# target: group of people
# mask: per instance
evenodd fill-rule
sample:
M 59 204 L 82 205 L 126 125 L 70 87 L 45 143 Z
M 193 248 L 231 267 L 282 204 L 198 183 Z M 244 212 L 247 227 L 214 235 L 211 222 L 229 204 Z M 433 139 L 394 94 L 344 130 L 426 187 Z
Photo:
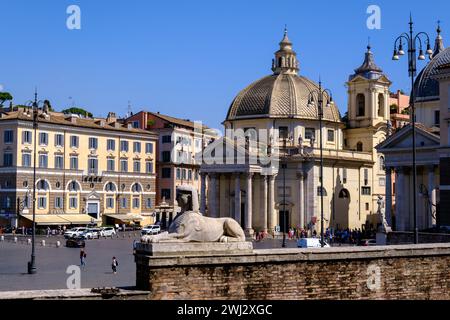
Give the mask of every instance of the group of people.
M 80 252 L 80 267 L 83 269 L 87 268 L 86 267 L 86 261 L 87 255 L 85 249 L 81 249 Z M 116 257 L 114 256 L 112 259 L 111 267 L 112 269 L 113 274 L 117 274 L 118 261 Z

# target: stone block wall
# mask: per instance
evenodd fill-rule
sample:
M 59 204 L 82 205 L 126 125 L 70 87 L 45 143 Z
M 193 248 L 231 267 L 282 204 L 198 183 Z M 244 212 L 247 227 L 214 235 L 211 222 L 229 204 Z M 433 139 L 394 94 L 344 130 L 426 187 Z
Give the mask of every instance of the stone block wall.
M 150 290 L 150 299 L 203 299 L 207 300 L 238 299 L 261 300 L 282 299 L 302 300 L 313 299 L 450 299 L 450 244 L 413 245 L 360 248 L 352 247 L 345 248 L 257 250 L 249 254 L 235 255 L 155 257 L 138 250 L 135 256 L 137 276 L 136 280 L 137 288 L 143 290 Z

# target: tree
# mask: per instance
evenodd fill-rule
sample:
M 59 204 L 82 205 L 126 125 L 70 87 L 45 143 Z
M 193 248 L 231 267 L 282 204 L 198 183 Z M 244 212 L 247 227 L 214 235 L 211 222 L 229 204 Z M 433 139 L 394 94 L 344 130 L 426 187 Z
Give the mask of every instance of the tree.
M 7 92 L 0 92 L 0 107 L 4 107 L 3 106 L 6 101 L 10 101 L 14 99 L 13 98 L 11 94 Z
M 67 114 L 75 114 L 82 115 L 88 117 L 93 117 L 93 115 L 92 113 L 87 111 L 82 108 L 76 107 L 72 107 L 64 110 L 62 110 L 62 113 Z

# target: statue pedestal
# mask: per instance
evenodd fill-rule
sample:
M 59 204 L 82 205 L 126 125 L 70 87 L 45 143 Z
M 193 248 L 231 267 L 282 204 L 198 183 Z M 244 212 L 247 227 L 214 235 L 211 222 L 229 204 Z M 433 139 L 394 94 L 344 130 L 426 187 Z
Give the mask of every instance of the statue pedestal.
M 161 242 L 157 243 L 136 243 L 136 253 L 143 253 L 149 256 L 205 256 L 229 254 L 247 254 L 253 252 L 253 246 L 252 242 L 231 242 L 227 243 L 215 242 Z

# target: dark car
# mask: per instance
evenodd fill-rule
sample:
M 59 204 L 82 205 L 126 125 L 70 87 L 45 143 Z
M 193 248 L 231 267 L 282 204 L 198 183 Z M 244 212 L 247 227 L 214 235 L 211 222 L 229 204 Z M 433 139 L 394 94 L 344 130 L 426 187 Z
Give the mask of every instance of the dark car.
M 77 248 L 84 248 L 85 246 L 85 241 L 81 238 L 71 238 L 66 241 L 66 247 Z

